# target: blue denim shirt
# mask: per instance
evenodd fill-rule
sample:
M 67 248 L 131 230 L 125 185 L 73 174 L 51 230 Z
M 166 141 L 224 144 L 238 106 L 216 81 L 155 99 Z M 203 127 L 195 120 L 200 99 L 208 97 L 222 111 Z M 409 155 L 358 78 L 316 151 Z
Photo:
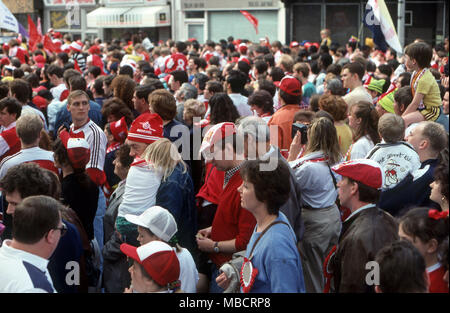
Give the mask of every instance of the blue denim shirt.
M 162 181 L 156 195 L 156 205 L 166 208 L 174 217 L 178 227 L 177 237 L 181 246 L 189 250 L 193 256 L 196 254 L 197 244 L 196 246 L 195 236 L 197 232 L 197 213 L 195 205 L 194 185 L 189 172 L 183 173 L 183 167 L 180 162 L 176 167 L 172 174 L 168 177 L 166 181 Z

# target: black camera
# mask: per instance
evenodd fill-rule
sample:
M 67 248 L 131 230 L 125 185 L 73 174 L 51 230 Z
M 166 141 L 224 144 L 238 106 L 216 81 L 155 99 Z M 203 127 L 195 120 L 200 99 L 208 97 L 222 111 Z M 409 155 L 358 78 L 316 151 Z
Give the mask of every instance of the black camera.
M 300 123 L 294 123 L 292 126 L 292 138 L 294 138 L 297 133 L 297 131 L 300 131 L 301 135 L 301 144 L 306 144 L 308 139 L 307 136 L 307 134 L 308 126 L 304 124 Z

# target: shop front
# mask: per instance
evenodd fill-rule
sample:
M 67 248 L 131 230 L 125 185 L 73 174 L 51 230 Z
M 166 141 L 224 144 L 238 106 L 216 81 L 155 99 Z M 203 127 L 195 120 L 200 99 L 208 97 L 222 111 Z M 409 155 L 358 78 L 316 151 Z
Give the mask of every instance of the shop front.
M 104 7 L 100 7 L 87 14 L 87 25 L 88 27 L 97 29 L 98 36 L 106 41 L 114 39 L 124 39 L 129 40 L 132 34 L 136 34 L 140 31 L 145 32 L 152 42 L 169 39 L 171 35 L 171 10 L 166 0 L 132 0 L 128 1 L 116 0 L 103 0 Z

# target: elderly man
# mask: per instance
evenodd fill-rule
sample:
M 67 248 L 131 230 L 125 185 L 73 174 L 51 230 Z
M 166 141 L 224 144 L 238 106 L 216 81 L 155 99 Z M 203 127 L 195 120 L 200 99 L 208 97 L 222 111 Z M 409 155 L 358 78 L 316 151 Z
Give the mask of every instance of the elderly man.
M 334 281 L 335 292 L 339 293 L 356 292 L 374 292 L 374 287 L 366 278 L 368 272 L 366 268 L 368 262 L 373 261 L 378 251 L 386 245 L 398 240 L 398 227 L 392 216 L 375 206 L 378 201 L 381 188 L 384 182 L 384 174 L 379 164 L 375 161 L 366 159 L 360 160 L 356 159 L 333 167 L 333 171 L 342 176 L 342 180 L 338 182 L 340 203 L 351 210 L 351 215 L 343 222 L 341 234 L 336 248 L 332 250 L 331 255 L 327 259 L 325 267 L 327 271 L 331 268 Z M 331 285 L 327 280 L 326 289 Z M 325 276 L 329 278 L 329 272 Z
M 282 156 L 278 148 L 270 144 L 270 137 L 269 128 L 264 120 L 258 117 L 246 117 L 239 121 L 238 128 L 238 134 L 242 136 L 244 140 L 244 155 L 246 159 L 270 159 L 270 161 L 267 165 L 267 169 L 260 169 L 263 170 L 273 170 L 276 169 L 270 166 L 276 166 L 278 158 L 288 165 L 287 161 Z M 297 243 L 303 238 L 304 226 L 301 217 L 300 190 L 297 181 L 293 172 L 289 165 L 290 173 L 290 177 L 291 191 L 288 200 L 280 209 L 287 217 L 297 237 Z

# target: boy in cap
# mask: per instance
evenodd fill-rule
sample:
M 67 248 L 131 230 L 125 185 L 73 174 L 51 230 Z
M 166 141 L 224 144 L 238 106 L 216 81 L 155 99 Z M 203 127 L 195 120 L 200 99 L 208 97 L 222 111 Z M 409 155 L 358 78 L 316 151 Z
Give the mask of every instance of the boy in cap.
M 174 248 L 180 263 L 180 274 L 179 279 L 181 282 L 181 288 L 184 292 L 191 293 L 196 293 L 196 287 L 198 280 L 198 272 L 195 263 L 191 254 L 187 249 L 183 248 L 179 245 L 177 236 L 178 228 L 175 219 L 171 213 L 163 207 L 157 206 L 153 206 L 140 215 L 139 216 L 128 214 L 125 217 L 128 221 L 138 226 L 138 231 L 139 235 L 138 240 L 140 242 L 141 246 L 156 240 L 167 243 Z
M 131 293 L 135 292 L 144 293 L 171 293 L 179 289 L 180 285 L 179 277 L 180 269 L 180 265 L 177 256 L 170 246 L 160 241 L 153 241 L 137 248 L 127 244 L 122 244 L 119 249 L 126 255 L 134 261 L 133 265 L 129 269 L 131 276 L 131 285 L 129 289 L 125 289 L 125 293 Z
M 300 110 L 300 105 L 302 98 L 302 84 L 297 78 L 287 75 L 280 82 L 278 86 L 279 87 L 278 100 L 281 105 L 281 108 L 277 110 L 267 124 L 271 129 L 271 144 L 276 145 L 280 150 L 282 154 L 286 154 L 286 157 L 292 141 L 292 123 L 295 113 Z M 275 126 L 277 127 L 270 127 Z
M 332 167 L 333 171 L 343 177 L 337 185 L 341 205 L 350 209 L 352 213 L 343 223 L 338 245 L 331 251 L 324 264 L 326 283 L 325 292 L 329 292 L 331 276 L 333 277 L 335 292 L 339 293 L 354 292 L 374 292 L 374 286 L 365 280 L 368 273 L 366 269 L 367 263 L 374 260 L 378 251 L 386 245 L 398 239 L 398 227 L 392 216 L 378 208 L 376 204 L 380 194 L 380 190 L 384 183 L 384 174 L 380 165 L 376 161 L 365 159 L 356 159 Z

